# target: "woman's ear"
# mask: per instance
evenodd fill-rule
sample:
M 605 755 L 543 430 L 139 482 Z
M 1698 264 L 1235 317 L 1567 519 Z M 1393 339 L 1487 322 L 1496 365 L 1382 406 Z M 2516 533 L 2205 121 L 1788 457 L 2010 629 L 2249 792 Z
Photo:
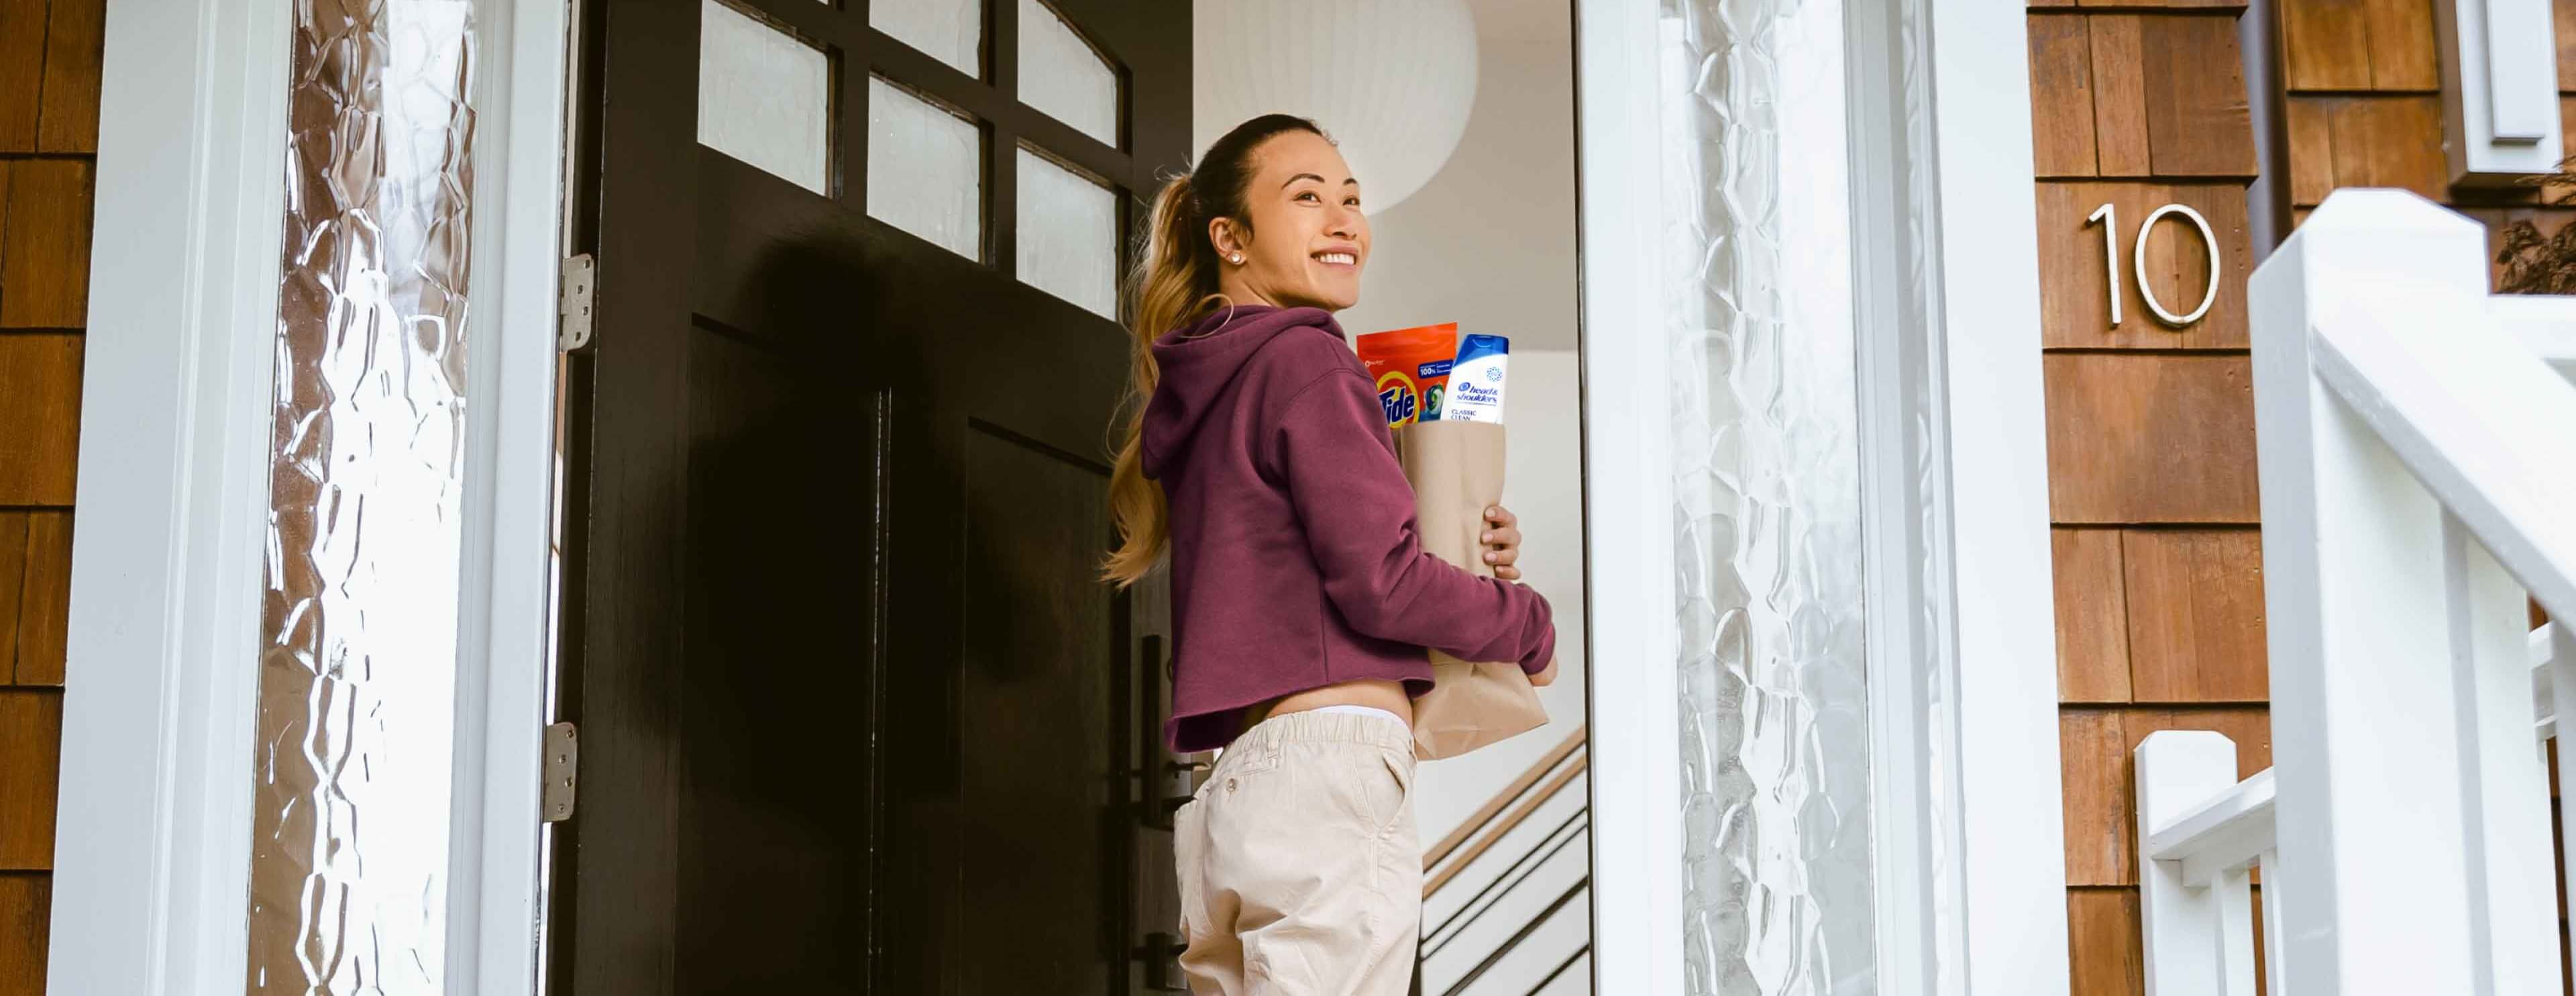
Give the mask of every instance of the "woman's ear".
M 1224 218 L 1211 219 L 1209 226 L 1209 236 L 1219 258 L 1231 261 L 1243 253 L 1243 240 L 1239 238 L 1237 229 L 1232 219 Z

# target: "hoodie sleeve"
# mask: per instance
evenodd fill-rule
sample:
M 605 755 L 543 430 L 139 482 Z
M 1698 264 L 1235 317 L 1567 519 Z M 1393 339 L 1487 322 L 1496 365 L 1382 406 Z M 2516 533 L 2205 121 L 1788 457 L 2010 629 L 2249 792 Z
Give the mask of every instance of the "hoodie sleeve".
M 1354 631 L 1378 638 L 1431 648 L 1469 661 L 1514 661 L 1534 675 L 1552 660 L 1555 639 L 1550 604 L 1532 588 L 1470 573 L 1423 550 L 1416 528 L 1414 495 L 1386 436 L 1381 406 L 1356 364 L 1324 372 L 1286 403 L 1272 436 L 1272 466 L 1287 483 L 1328 597 Z

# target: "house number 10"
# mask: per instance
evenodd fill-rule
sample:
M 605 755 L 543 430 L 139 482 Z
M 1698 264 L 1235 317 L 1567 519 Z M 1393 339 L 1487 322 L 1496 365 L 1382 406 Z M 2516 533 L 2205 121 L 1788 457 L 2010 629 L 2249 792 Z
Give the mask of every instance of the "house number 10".
M 2219 288 L 2220 256 L 2213 232 L 2203 216 L 2191 207 L 2169 202 L 2153 211 L 2140 226 L 2134 244 L 2133 269 L 2142 298 L 2158 320 L 2168 326 L 2179 328 L 2199 321 L 2212 306 Z M 2179 214 L 2191 221 L 2203 238 L 2209 263 L 2207 288 L 2198 306 L 2187 315 L 2176 315 L 2165 308 L 2153 292 L 2145 266 L 2148 239 L 2158 221 L 2168 214 Z M 2119 229 L 2114 204 L 2106 202 L 2087 218 L 2087 224 L 2105 222 L 2105 261 L 2112 327 L 2122 323 L 2122 293 L 2117 265 Z

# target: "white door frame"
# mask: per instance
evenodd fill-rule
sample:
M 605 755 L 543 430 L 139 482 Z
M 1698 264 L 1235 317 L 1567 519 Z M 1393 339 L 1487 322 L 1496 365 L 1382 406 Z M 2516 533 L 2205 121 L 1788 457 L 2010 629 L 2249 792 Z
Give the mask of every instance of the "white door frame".
M 242 980 L 253 708 L 281 215 L 288 21 L 283 3 L 139 0 L 109 8 L 74 557 L 71 636 L 49 985 L 53 992 L 183 993 L 229 991 Z M 1951 960 L 1971 992 L 2055 995 L 2067 989 L 2059 783 L 2025 31 L 2019 8 L 1967 0 L 1907 0 L 1929 74 L 1908 84 L 1932 141 L 1924 221 L 1938 316 L 1946 566 L 1934 583 L 1957 667 L 1955 811 L 1945 815 L 1911 778 L 1880 798 L 1961 849 L 1931 852 L 1882 832 L 1882 892 L 1916 897 L 1953 875 L 1964 907 Z M 538 876 L 535 795 L 546 617 L 545 555 L 554 386 L 553 311 L 567 5 L 559 0 L 485 0 L 481 49 L 475 308 L 483 316 L 471 408 L 456 816 L 450 902 L 450 984 L 456 991 L 527 992 L 533 976 Z M 1603 992 L 1680 992 L 1680 801 L 1665 380 L 1654 262 L 1656 6 L 1636 0 L 1577 0 L 1593 699 L 1595 959 Z M 1882 923 L 1882 986 L 1951 993 L 1897 967 L 1940 946 L 1925 898 L 1913 923 Z M 1869 324 L 1863 350 L 1894 357 L 1895 325 Z M 1859 126 L 1900 130 L 1910 111 L 1890 105 Z M 1878 492 L 1893 464 L 1872 461 Z
M 1875 735 L 1881 992 L 2063 995 L 2068 985 L 2052 599 L 2025 21 L 2020 7 L 1973 0 L 1849 1 L 1851 71 L 1855 250 L 1867 524 L 1870 537 L 1871 683 Z M 1656 253 L 1661 240 L 1657 5 L 1633 0 L 1578 0 L 1578 92 L 1593 830 L 1594 960 L 1599 991 L 1663 996 L 1682 992 L 1682 847 L 1669 372 Z M 1908 431 L 1928 432 L 1933 473 L 1916 478 L 1905 453 Z M 1925 430 L 1909 430 L 1904 392 L 1920 393 Z M 1901 321 L 1909 280 L 1921 283 L 1916 321 Z M 1942 675 L 1907 673 L 1916 660 L 1934 662 Z M 1931 553 L 1907 548 L 1909 522 Z
M 178 994 L 237 991 L 244 980 L 253 742 L 283 204 L 290 4 L 252 0 L 133 0 L 108 8 L 83 398 L 48 991 L 64 993 Z M 449 892 L 449 992 L 530 992 L 536 969 L 537 781 L 547 600 L 545 581 L 555 373 L 554 314 L 567 7 L 561 0 L 480 0 L 476 104 L 479 116 L 472 308 L 486 323 L 477 329 L 469 433 L 454 827 Z

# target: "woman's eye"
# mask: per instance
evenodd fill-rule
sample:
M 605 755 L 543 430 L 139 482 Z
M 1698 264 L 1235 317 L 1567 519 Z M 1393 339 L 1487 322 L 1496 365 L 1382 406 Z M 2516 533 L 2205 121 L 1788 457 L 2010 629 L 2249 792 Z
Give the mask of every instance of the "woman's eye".
M 1296 199 L 1301 202 L 1309 202 L 1318 201 L 1321 199 L 1314 193 L 1310 191 L 1298 194 Z

